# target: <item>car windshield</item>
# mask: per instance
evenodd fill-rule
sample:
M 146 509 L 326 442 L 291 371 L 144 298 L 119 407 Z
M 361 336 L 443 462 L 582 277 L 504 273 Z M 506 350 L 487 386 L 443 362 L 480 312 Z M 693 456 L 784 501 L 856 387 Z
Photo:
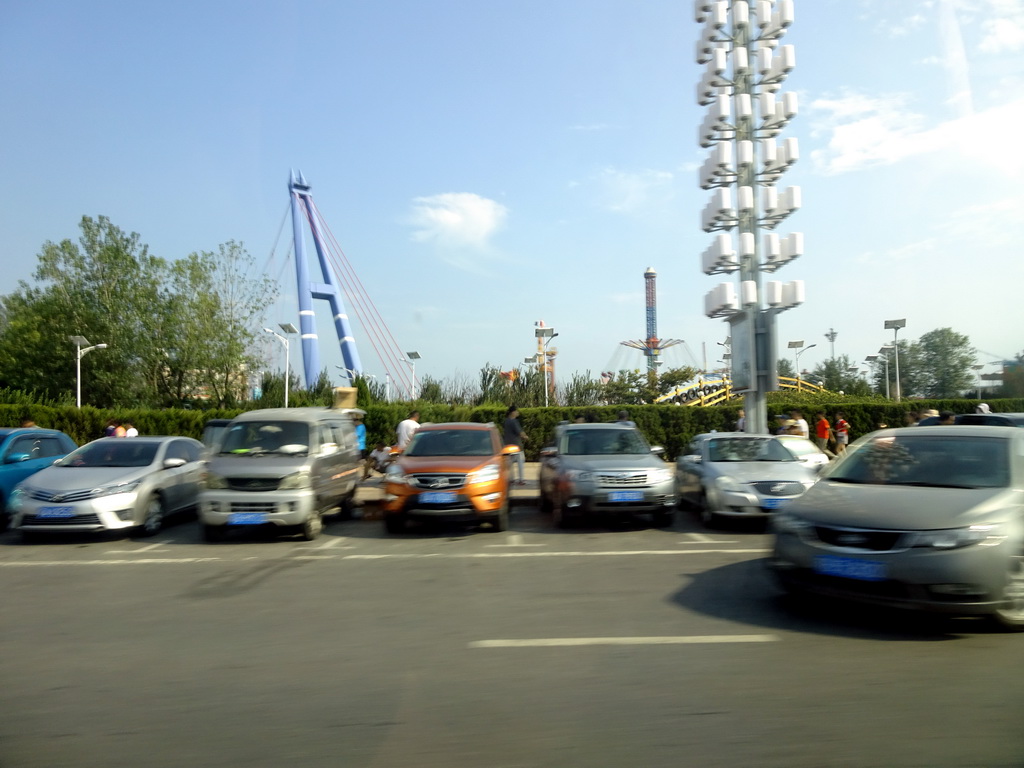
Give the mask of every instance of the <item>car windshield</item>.
M 788 451 L 776 440 L 769 438 L 719 438 L 711 440 L 708 449 L 708 460 L 712 462 L 791 462 L 796 460 L 793 454 Z
M 492 436 L 488 431 L 477 429 L 433 429 L 416 431 L 403 455 L 415 457 L 462 456 L 489 456 L 494 454 Z
M 309 448 L 309 427 L 305 423 L 286 421 L 246 421 L 231 425 L 223 436 L 220 446 L 219 454 L 250 455 L 306 455 Z
M 1009 485 L 1009 441 L 993 437 L 927 436 L 915 430 L 906 430 L 907 434 L 879 436 L 859 446 L 827 476 L 830 481 L 882 485 L 901 485 L 958 488 L 1000 488 Z
M 127 438 L 95 441 L 77 449 L 57 462 L 57 466 L 70 467 L 141 467 L 151 465 L 159 447 L 157 443 Z
M 626 455 L 650 453 L 650 448 L 638 430 L 617 428 L 611 429 L 568 430 L 563 437 L 563 453 L 569 455 Z

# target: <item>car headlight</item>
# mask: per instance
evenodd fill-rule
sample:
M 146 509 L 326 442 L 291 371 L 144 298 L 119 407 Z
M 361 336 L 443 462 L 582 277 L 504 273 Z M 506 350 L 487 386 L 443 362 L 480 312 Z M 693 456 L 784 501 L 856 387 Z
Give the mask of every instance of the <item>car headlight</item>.
M 288 490 L 305 489 L 311 487 L 310 474 L 308 471 L 304 470 L 289 475 L 283 478 L 278 486 L 278 490 Z
M 473 472 L 468 473 L 466 479 L 466 483 L 470 484 L 490 482 L 497 480 L 500 476 L 500 467 L 495 464 L 489 464 Z
M 719 491 L 728 492 L 743 492 L 744 490 L 743 486 L 736 480 L 728 476 L 723 475 L 715 479 L 715 485 Z
M 94 498 L 133 492 L 140 485 L 141 479 L 129 482 L 99 487 L 92 490 L 91 494 Z
M 406 475 L 399 465 L 395 464 L 389 464 L 386 468 L 384 474 L 384 481 L 387 482 L 401 484 L 407 484 L 408 480 Z
M 648 484 L 657 484 L 670 481 L 674 478 L 674 474 L 672 470 L 664 468 L 660 468 L 656 469 L 648 470 Z
M 569 480 L 574 482 L 585 481 L 589 481 L 593 479 L 593 475 L 592 472 L 585 470 L 577 470 L 571 469 L 566 471 L 566 474 Z
M 813 530 L 814 525 L 810 522 L 789 512 L 783 511 L 779 511 L 774 514 L 771 519 L 771 524 L 774 531 L 778 533 L 788 533 L 798 535 Z
M 203 480 L 203 486 L 207 489 L 227 489 L 229 486 L 225 477 L 214 473 L 207 473 Z
M 928 547 L 945 550 L 960 548 L 977 544 L 983 546 L 995 546 L 1006 538 L 1005 528 L 1003 524 L 986 524 L 950 529 L 927 531 L 918 533 L 914 543 L 914 547 Z

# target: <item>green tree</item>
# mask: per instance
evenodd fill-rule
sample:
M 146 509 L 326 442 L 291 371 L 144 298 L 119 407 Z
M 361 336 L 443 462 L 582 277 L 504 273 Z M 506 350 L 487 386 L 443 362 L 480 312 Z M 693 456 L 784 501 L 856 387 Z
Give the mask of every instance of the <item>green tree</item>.
M 859 376 L 859 366 L 855 366 L 848 355 L 842 355 L 836 358 L 831 358 L 817 365 L 811 374 L 811 379 L 815 381 L 822 381 L 825 388 L 833 392 L 841 392 L 852 395 L 870 395 L 870 385 Z
M 965 335 L 954 332 L 951 328 L 940 328 L 922 335 L 915 345 L 916 361 L 920 368 L 918 375 L 918 387 L 914 390 L 904 392 L 904 394 L 920 394 L 929 398 L 947 398 L 960 396 L 975 385 L 971 367 L 976 359 L 976 353 L 970 344 L 969 338 Z

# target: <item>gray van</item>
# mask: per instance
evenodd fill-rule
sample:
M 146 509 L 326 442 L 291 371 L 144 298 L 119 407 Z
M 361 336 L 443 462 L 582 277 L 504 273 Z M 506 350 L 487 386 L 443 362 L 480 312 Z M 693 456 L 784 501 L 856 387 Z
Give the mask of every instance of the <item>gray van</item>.
M 341 512 L 350 512 L 362 471 L 362 463 L 352 420 L 354 409 L 308 408 L 256 410 L 244 413 L 232 420 L 220 437 L 216 453 L 209 457 L 204 485 L 199 497 L 199 514 L 207 541 L 218 541 L 229 529 L 268 525 L 298 529 L 307 541 L 320 536 L 323 514 L 339 507 Z

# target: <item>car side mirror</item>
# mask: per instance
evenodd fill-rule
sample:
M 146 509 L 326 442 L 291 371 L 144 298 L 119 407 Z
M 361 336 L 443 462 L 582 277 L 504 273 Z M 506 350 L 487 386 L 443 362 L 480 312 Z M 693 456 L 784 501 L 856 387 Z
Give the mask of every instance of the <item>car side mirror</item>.
M 522 452 L 521 449 L 518 445 L 504 445 L 501 451 L 502 455 L 510 455 Z
M 180 467 L 187 463 L 185 459 L 181 458 L 166 458 L 163 463 L 163 469 L 171 469 L 175 468 Z
M 557 448 L 553 446 L 543 447 L 539 452 L 541 457 L 552 457 L 558 454 Z
M 661 446 L 651 446 L 650 451 L 651 453 L 659 455 L 663 455 L 665 452 L 665 448 Z
M 30 459 L 31 458 L 30 454 L 26 453 L 17 453 L 15 454 L 10 454 L 5 458 L 4 463 L 19 463 Z
M 689 463 L 698 464 L 702 463 L 702 457 L 698 454 L 691 454 L 689 455 L 685 455 L 683 458 L 684 461 Z

